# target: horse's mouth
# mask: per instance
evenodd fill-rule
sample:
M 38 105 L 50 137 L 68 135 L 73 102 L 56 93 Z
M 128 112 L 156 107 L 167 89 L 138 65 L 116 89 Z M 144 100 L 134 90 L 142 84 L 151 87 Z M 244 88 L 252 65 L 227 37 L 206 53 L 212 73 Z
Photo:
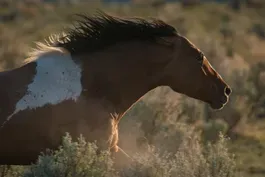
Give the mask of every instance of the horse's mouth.
M 226 104 L 218 103 L 210 103 L 211 108 L 215 110 L 221 110 L 224 106 Z
M 221 100 L 220 101 L 216 101 L 212 102 L 209 103 L 212 109 L 219 110 L 220 110 L 228 103 L 229 99 L 229 97 L 227 96 L 223 96 Z

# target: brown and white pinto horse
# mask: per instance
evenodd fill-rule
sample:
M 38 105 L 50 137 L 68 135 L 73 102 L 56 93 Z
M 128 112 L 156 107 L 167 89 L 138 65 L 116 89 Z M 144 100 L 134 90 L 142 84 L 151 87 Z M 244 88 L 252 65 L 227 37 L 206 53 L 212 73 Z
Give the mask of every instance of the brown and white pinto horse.
M 94 16 L 86 16 L 80 15 L 79 26 L 69 30 L 64 36 L 60 36 L 46 44 L 39 44 L 39 48 L 31 55 L 27 63 L 21 67 L 0 73 L 0 122 L 2 126 L 0 130 L 0 164 L 10 164 L 25 165 L 35 162 L 39 154 L 47 148 L 54 149 L 58 147 L 65 132 L 69 132 L 73 137 L 78 137 L 81 133 L 89 141 L 97 140 L 101 148 L 108 148 L 117 150 L 118 136 L 118 123 L 123 114 L 147 92 L 159 86 L 169 86 L 175 91 L 205 102 L 215 109 L 220 109 L 227 103 L 231 90 L 222 78 L 212 67 L 201 51 L 192 44 L 189 40 L 177 33 L 173 27 L 159 20 L 149 21 L 137 18 L 125 19 L 118 18 L 104 13 L 100 13 Z M 111 116 L 111 113 L 118 113 L 116 117 Z

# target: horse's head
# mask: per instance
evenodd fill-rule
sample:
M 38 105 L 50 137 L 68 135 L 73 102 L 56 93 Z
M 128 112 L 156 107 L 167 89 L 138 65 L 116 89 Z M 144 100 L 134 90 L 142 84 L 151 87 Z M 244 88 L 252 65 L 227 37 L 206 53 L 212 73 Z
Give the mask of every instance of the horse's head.
M 225 82 L 222 78 L 215 70 L 201 51 L 193 44 L 189 40 L 182 36 L 177 36 L 169 39 L 171 42 L 173 51 L 169 61 L 164 71 L 163 81 L 175 91 L 184 94 L 188 96 L 205 102 L 210 104 L 213 109 L 221 109 L 227 102 L 232 90 Z

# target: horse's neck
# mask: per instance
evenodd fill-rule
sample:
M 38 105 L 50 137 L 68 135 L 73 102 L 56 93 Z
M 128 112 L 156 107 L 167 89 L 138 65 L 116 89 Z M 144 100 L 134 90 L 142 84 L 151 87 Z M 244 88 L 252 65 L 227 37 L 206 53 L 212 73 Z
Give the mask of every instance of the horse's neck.
M 122 114 L 133 104 L 150 90 L 151 88 L 145 76 L 130 70 L 130 68 L 123 68 L 119 69 L 114 67 L 113 66 L 113 70 L 109 69 L 104 71 L 95 72 L 88 77 L 90 78 L 85 81 L 87 82 L 84 87 L 85 93 L 89 99 L 90 98 L 99 100 L 102 104 L 107 109 L 111 112 L 115 112 L 121 114 Z M 110 64 L 108 68 L 112 68 Z M 101 68 L 96 66 L 93 68 Z
M 122 47 L 110 48 L 101 52 L 90 55 L 80 57 L 84 62 L 83 67 L 85 68 L 83 72 L 84 80 L 85 84 L 83 84 L 85 90 L 88 98 L 97 98 L 106 102 L 106 105 L 111 105 L 114 111 L 118 113 L 122 114 L 144 95 L 149 91 L 154 88 L 158 86 L 156 82 L 153 77 L 154 67 L 151 66 L 150 59 L 148 62 L 148 58 L 152 58 L 156 59 L 156 53 L 153 49 L 150 53 L 144 51 L 146 47 L 141 46 L 142 49 L 134 49 L 134 46 L 124 46 Z

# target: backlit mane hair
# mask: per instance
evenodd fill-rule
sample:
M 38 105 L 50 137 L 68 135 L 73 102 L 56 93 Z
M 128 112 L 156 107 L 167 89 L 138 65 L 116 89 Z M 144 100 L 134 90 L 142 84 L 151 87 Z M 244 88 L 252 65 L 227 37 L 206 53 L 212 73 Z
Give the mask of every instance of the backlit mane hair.
M 72 54 L 78 54 L 86 52 L 93 52 L 104 48 L 110 46 L 119 42 L 124 42 L 134 40 L 142 40 L 155 42 L 158 38 L 164 37 L 175 36 L 177 32 L 174 27 L 171 26 L 160 20 L 154 19 L 150 21 L 145 20 L 140 18 L 130 18 L 124 19 L 112 16 L 102 12 L 98 11 L 95 15 L 91 16 L 82 15 L 81 13 L 76 15 L 80 18 L 76 21 L 77 23 L 73 29 L 69 29 L 64 36 L 53 40 L 50 45 L 54 47 L 61 47 L 66 49 Z
M 81 14 L 76 14 L 77 17 L 80 17 L 75 21 L 77 22 L 72 29 L 68 29 L 64 32 L 60 34 L 55 34 L 51 35 L 45 42 L 46 43 L 36 42 L 36 47 L 32 51 L 28 53 L 28 57 L 23 63 L 27 63 L 34 60 L 38 57 L 46 54 L 52 52 L 66 53 L 75 54 L 81 54 L 87 52 L 94 52 L 120 42 L 124 42 L 136 40 L 141 40 L 153 42 L 156 42 L 164 37 L 176 36 L 178 34 L 176 30 L 173 26 L 167 24 L 161 20 L 153 19 L 149 21 L 141 18 L 121 18 L 112 16 L 105 13 L 101 11 L 97 11 L 95 15 L 90 16 Z M 164 43 L 167 44 L 167 41 L 164 40 Z

